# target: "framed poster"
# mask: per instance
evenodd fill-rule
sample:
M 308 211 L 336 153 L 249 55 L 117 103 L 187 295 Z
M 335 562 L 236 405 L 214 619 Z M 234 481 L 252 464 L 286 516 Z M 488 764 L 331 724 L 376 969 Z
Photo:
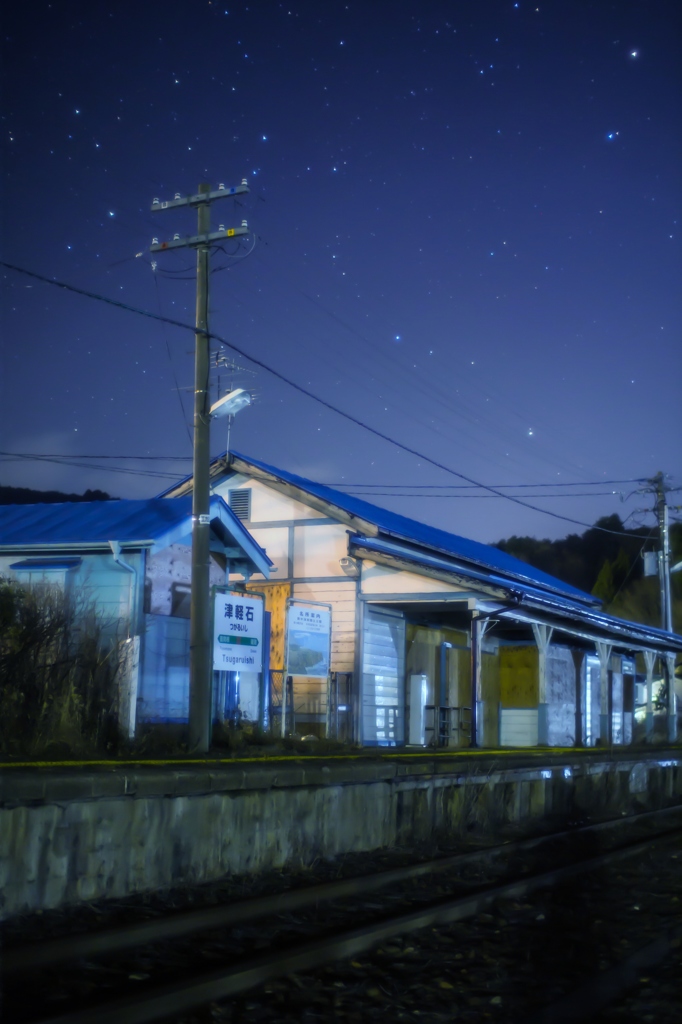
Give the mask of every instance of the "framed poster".
M 234 671 L 263 672 L 263 601 L 237 592 L 216 592 L 214 607 L 213 666 L 215 671 Z
M 287 674 L 315 677 L 327 677 L 330 669 L 331 610 L 327 607 L 292 603 L 288 606 L 287 619 Z

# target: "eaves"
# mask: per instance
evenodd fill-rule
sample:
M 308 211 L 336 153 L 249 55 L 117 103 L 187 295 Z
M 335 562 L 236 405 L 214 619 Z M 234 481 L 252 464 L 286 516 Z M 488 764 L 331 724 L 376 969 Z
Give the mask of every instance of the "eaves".
M 420 563 L 416 564 L 414 560 L 403 558 L 396 554 L 371 550 L 359 544 L 355 544 L 349 538 L 349 554 L 353 557 L 365 558 L 370 557 L 373 562 L 383 566 L 438 580 L 442 582 L 456 584 L 465 588 L 468 593 L 471 589 L 472 583 L 472 577 L 453 569 Z M 498 600 L 516 601 L 516 592 L 511 589 L 504 589 L 476 580 L 476 589 L 480 592 L 481 596 L 494 598 Z M 373 596 L 379 597 L 382 595 L 378 594 Z

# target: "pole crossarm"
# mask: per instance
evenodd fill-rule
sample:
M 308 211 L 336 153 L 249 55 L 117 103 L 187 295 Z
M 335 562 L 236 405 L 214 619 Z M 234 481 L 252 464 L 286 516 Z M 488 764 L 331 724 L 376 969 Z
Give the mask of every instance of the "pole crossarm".
M 204 193 L 200 192 L 189 196 L 183 197 L 177 192 L 173 200 L 161 201 L 156 197 L 153 201 L 151 207 L 152 212 L 177 208 L 187 206 L 199 206 L 218 199 L 230 197 L 241 194 L 248 193 L 250 190 L 246 179 L 242 179 L 241 185 L 228 188 L 221 184 L 218 189 Z
M 158 239 L 154 239 L 149 251 L 153 253 L 186 247 L 195 248 L 234 237 L 244 235 L 249 233 L 247 222 L 243 220 L 241 226 L 227 229 L 222 228 L 217 231 L 185 237 L 176 234 L 172 240 L 158 243 Z

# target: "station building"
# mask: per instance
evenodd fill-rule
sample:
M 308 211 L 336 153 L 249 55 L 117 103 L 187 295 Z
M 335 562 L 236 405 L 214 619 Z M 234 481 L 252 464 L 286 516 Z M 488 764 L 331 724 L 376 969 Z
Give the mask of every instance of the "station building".
M 671 740 L 677 737 L 676 657 L 682 650 L 682 636 L 603 614 L 599 600 L 497 549 L 420 523 L 326 486 L 234 452 L 212 461 L 210 484 L 272 561 L 271 576 L 255 570 L 246 587 L 263 593 L 270 623 L 269 718 L 275 724 L 287 694 L 285 655 L 286 608 L 289 601 L 328 603 L 332 612 L 331 678 L 291 676 L 292 711 L 298 733 L 329 733 L 369 746 L 554 746 L 627 744 L 644 737 Z M 164 493 L 167 498 L 186 496 L 192 490 L 190 477 Z M 664 708 L 655 705 L 655 679 L 667 681 Z

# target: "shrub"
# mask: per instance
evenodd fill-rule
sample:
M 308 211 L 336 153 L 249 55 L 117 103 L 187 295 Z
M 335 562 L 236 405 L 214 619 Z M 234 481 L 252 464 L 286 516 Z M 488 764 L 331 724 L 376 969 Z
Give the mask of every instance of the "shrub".
M 72 599 L 59 588 L 48 585 L 28 587 L 0 577 L 0 754 L 33 757 L 49 752 L 82 755 L 114 751 L 118 742 L 118 679 L 124 660 L 122 648 L 93 606 L 84 600 Z

